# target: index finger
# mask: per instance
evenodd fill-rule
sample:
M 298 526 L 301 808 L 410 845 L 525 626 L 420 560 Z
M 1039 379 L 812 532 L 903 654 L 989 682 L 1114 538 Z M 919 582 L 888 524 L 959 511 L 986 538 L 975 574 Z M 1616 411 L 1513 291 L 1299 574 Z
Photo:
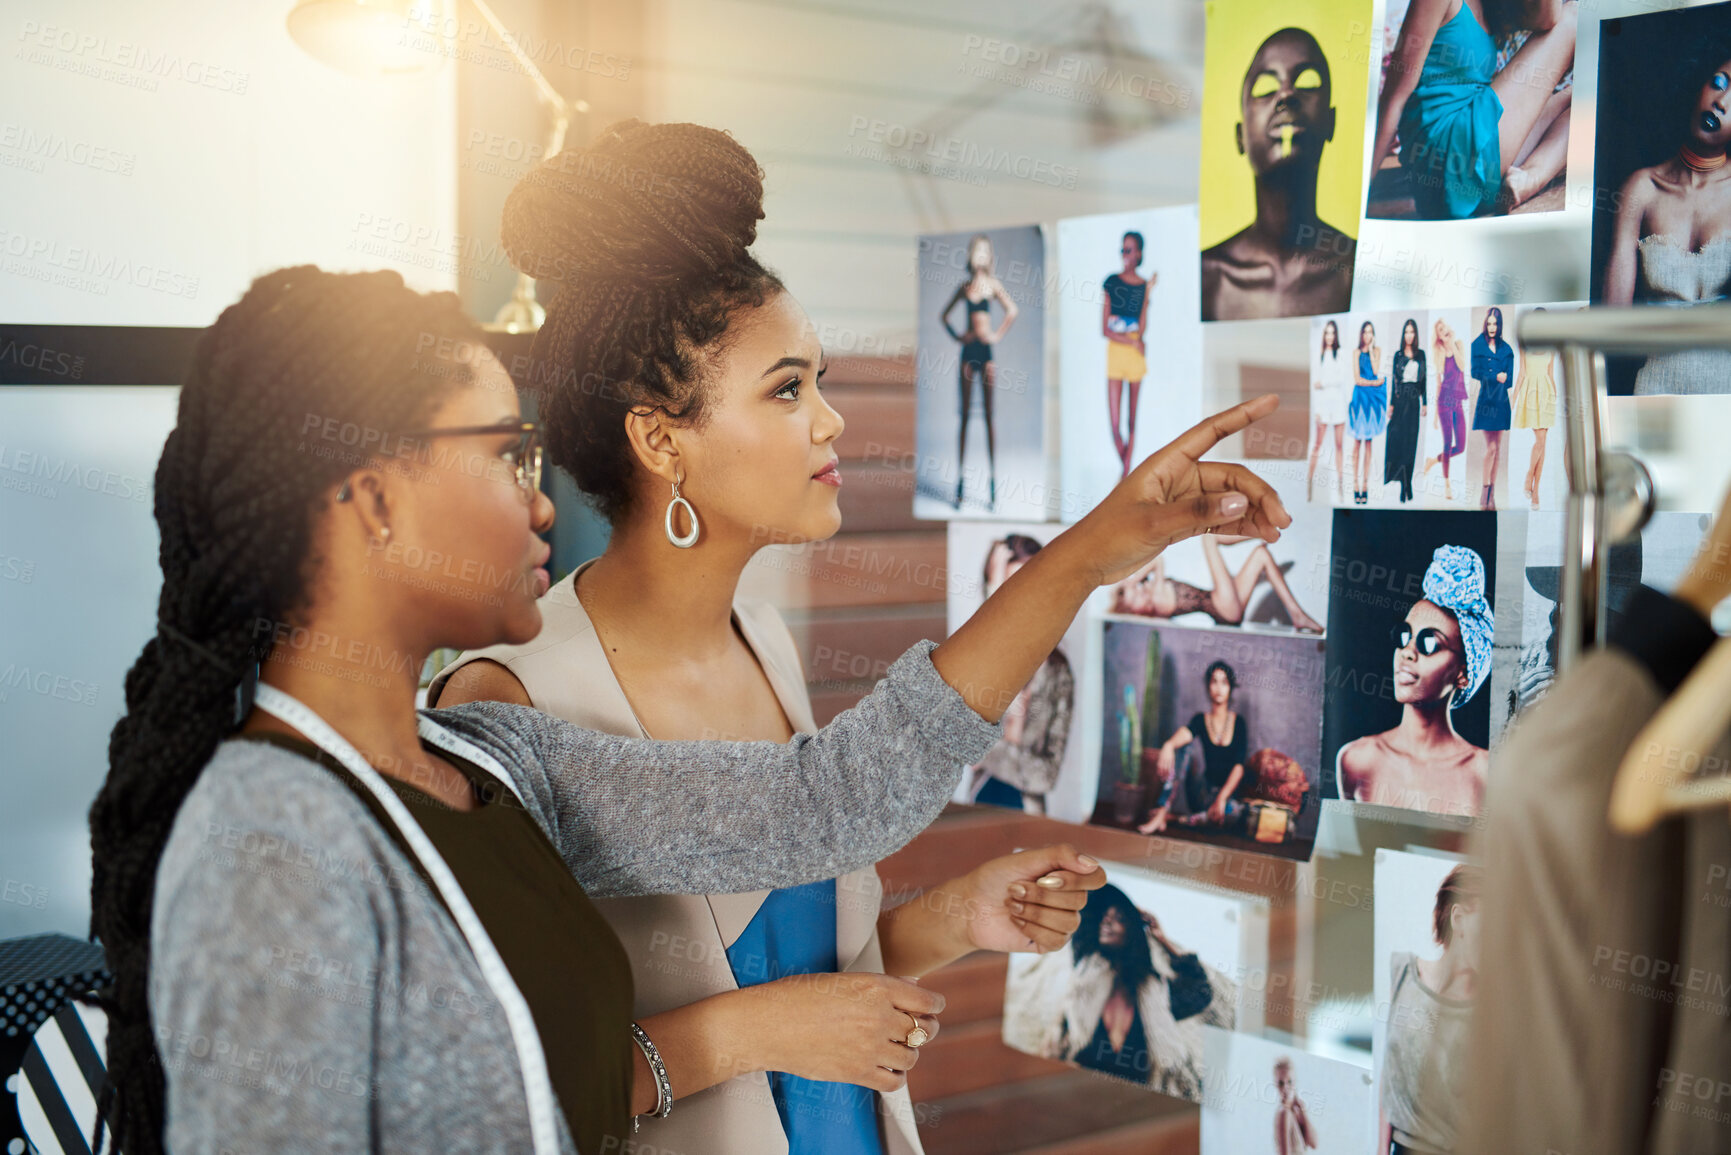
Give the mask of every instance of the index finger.
M 1193 460 L 1198 460 L 1221 441 L 1279 408 L 1278 394 L 1269 393 L 1204 419 L 1174 440 L 1168 447 Z

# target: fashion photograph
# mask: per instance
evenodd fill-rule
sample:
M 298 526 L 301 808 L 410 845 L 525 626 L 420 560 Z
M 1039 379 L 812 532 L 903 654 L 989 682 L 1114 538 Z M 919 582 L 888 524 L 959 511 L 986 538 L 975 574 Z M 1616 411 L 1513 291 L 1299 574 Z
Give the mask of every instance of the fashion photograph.
M 1374 134 L 1366 215 L 1376 219 L 1456 221 L 1477 217 L 1553 211 L 1567 208 L 1567 161 L 1578 17 L 1573 0 L 1390 0 L 1385 7 L 1379 82 L 1371 112 Z
M 1201 418 L 1201 326 L 1190 307 L 1196 293 L 1197 207 L 1185 206 L 1066 219 L 1058 222 L 1059 395 L 1061 408 L 1062 520 L 1074 521 L 1087 512 L 1141 459 Z
M 1377 1084 L 1376 1099 L 1377 1151 L 1457 1152 L 1464 1119 L 1460 1116 L 1468 1078 L 1466 1037 L 1480 980 L 1481 910 L 1486 881 L 1480 867 L 1450 856 L 1377 849 L 1374 868 L 1375 908 L 1374 998 L 1380 1013 L 1373 1025 L 1373 1053 Z
M 1327 627 L 1328 562 L 1332 517 L 1328 510 L 1303 503 L 1301 487 L 1283 476 L 1287 467 L 1263 464 L 1253 467 L 1274 485 L 1294 520 L 1274 546 L 1257 540 L 1209 534 L 1172 546 L 1153 562 L 1105 591 L 1106 614 L 1177 622 L 1188 627 L 1208 626 L 1257 632 L 1321 635 Z
M 1599 28 L 1599 90 L 1594 159 L 1594 184 L 1606 194 L 1594 200 L 1590 300 L 1610 305 L 1651 304 L 1677 308 L 1731 297 L 1731 169 L 1725 164 L 1731 140 L 1731 5 L 1719 3 L 1607 20 Z M 1731 392 L 1731 351 L 1699 349 L 1651 356 L 1610 358 L 1608 390 L 1612 395 L 1717 394 Z
M 1205 1091 L 1201 1115 L 1201 1155 L 1371 1155 L 1375 1150 L 1367 1123 L 1374 1111 L 1373 1084 L 1370 1068 L 1310 1053 L 1302 1047 L 1240 1033 L 1209 1030 L 1205 1036 L 1204 1059 L 1209 1073 L 1218 1073 Z
M 1490 764 L 1489 729 L 1498 519 L 1478 513 L 1339 511 L 1335 514 L 1323 756 L 1330 797 L 1439 814 L 1474 815 L 1481 811 Z
M 920 518 L 979 517 L 1037 520 L 1047 517 L 1045 394 L 1046 241 L 1040 225 L 919 237 L 916 271 L 919 303 L 914 514 Z
M 1363 138 L 1358 113 L 1366 98 L 1367 72 L 1362 52 L 1373 6 L 1366 0 L 1300 0 L 1276 5 L 1250 0 L 1210 0 L 1207 6 L 1206 76 L 1203 90 L 1200 193 L 1201 317 L 1206 321 L 1313 315 L 1350 308 L 1361 195 Z
M 1204 1061 L 1205 1038 L 1214 1029 L 1232 1031 L 1246 1027 L 1237 1014 L 1241 976 L 1252 973 L 1266 956 L 1266 920 L 1255 903 L 1197 889 L 1109 861 L 1101 863 L 1113 881 L 1091 893 L 1069 944 L 1048 954 L 1013 960 L 1005 987 L 1002 1035 L 1008 1046 L 1195 1102 L 1204 1101 L 1215 1073 Z
M 965 771 L 957 789 L 956 801 L 999 806 L 1069 822 L 1085 822 L 1092 810 L 1096 769 L 1085 765 L 1080 727 L 1082 691 L 1086 678 L 1089 630 L 1086 616 L 1079 614 L 1060 642 L 1004 712 L 1004 737 L 978 762 Z M 1051 524 L 1009 524 L 951 520 L 948 524 L 948 554 L 957 568 L 947 586 L 947 611 L 950 633 L 961 626 L 1001 585 L 1041 551 L 1061 528 Z M 963 569 L 971 561 L 978 571 Z
M 1321 801 L 1319 762 L 1323 692 L 1323 641 L 1313 637 L 1151 625 L 1109 619 L 1102 628 L 1102 739 L 1098 795 L 1091 821 L 1098 825 L 1290 858 L 1310 858 Z

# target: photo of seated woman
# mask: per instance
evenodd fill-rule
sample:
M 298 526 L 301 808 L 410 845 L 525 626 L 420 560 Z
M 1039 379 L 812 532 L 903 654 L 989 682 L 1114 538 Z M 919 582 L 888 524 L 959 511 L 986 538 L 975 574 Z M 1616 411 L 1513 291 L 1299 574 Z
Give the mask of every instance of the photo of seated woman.
M 1474 217 L 1560 210 L 1565 207 L 1569 121 L 1572 105 L 1577 16 L 1576 0 L 1391 0 L 1386 9 L 1381 87 L 1371 113 L 1375 126 L 1367 217 L 1403 220 L 1460 220 Z
M 1308 858 L 1317 820 L 1323 642 L 1301 636 L 1251 635 L 1108 620 L 1103 630 L 1104 700 L 1102 763 L 1093 823 L 1288 857 Z
M 1148 881 L 1105 863 L 1116 882 L 1091 891 L 1071 941 L 1053 951 L 1012 961 L 1005 992 L 1004 1039 L 1010 1046 L 1142 1085 L 1164 1094 L 1200 1101 L 1205 1091 L 1205 1026 L 1231 1030 L 1236 1026 L 1237 985 L 1229 976 L 1242 968 L 1237 901 Z

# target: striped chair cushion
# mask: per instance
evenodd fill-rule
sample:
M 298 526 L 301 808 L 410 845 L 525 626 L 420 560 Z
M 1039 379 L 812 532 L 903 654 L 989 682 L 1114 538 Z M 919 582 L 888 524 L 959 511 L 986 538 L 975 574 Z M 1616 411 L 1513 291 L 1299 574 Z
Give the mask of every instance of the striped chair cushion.
M 89 1155 L 98 1120 L 97 1098 L 105 1077 L 106 1016 L 99 1008 L 71 1000 L 62 1003 L 35 1033 L 25 1056 L 16 1089 L 18 1112 L 28 1141 L 40 1155 Z M 113 1150 L 111 1137 L 104 1150 Z

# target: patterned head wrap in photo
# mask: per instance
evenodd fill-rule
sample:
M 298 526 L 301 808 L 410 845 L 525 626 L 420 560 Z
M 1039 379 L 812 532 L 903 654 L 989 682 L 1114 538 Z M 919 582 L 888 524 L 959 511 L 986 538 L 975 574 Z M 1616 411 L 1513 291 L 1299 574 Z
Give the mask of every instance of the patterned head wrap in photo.
M 1458 708 L 1472 698 L 1488 674 L 1491 663 L 1494 615 L 1485 595 L 1485 568 L 1479 554 L 1466 546 L 1444 545 L 1437 548 L 1423 579 L 1422 588 L 1424 599 L 1451 612 L 1458 623 L 1469 681 L 1464 692 L 1454 697 L 1450 708 Z

